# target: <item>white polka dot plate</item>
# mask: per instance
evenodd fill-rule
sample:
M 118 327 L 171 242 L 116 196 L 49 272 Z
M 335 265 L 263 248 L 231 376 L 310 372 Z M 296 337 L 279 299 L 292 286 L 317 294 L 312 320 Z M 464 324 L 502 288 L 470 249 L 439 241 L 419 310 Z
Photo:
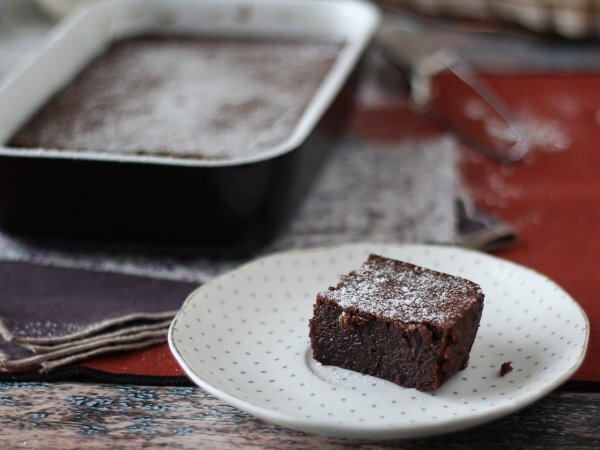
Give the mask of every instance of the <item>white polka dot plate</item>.
M 350 244 L 336 247 L 286 252 L 258 259 L 199 288 L 187 300 L 171 326 L 169 340 L 172 352 L 192 380 L 207 391 L 236 407 L 265 420 L 299 430 L 335 436 L 376 439 L 417 437 L 459 430 L 495 419 L 532 403 L 568 379 L 582 362 L 588 341 L 589 328 L 586 316 L 575 301 L 551 280 L 527 268 L 482 253 L 451 247 L 416 245 Z M 318 365 L 311 357 L 308 326 L 316 293 L 336 283 L 340 275 L 360 266 L 369 253 L 377 253 L 468 278 L 480 284 L 485 294 L 485 304 L 480 326 L 470 357 L 469 367 L 452 378 L 433 394 L 403 388 L 383 380 L 334 367 Z M 500 365 L 510 360 L 514 369 L 503 377 L 499 375 Z

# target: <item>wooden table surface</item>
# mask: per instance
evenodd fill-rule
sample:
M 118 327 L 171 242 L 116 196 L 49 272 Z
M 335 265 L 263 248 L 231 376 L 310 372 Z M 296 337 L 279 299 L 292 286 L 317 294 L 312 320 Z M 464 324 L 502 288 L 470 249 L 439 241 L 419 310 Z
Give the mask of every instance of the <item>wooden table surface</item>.
M 521 448 L 600 449 L 600 393 L 570 388 L 568 384 L 524 410 L 483 426 L 449 435 L 406 441 L 371 442 L 322 437 L 294 431 L 268 424 L 236 409 L 211 396 L 199 388 L 185 387 L 159 387 L 72 383 L 2 383 L 0 387 L 0 449 L 25 448 L 59 448 L 63 449 L 122 448 L 289 448 L 312 449 L 335 448 L 386 448 L 417 449 L 493 448 L 510 449 Z

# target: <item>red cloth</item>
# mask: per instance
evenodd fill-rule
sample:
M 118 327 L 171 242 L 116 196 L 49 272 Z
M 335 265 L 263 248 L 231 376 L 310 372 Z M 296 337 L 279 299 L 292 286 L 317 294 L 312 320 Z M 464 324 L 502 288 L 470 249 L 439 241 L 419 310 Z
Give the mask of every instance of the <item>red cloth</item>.
M 134 352 L 123 352 L 114 354 L 110 354 L 95 358 L 86 363 L 85 366 L 95 369 L 117 374 L 127 374 L 157 376 L 180 376 L 185 374 L 169 351 L 168 344 L 154 346 Z
M 584 309 L 589 319 L 591 328 L 589 345 L 585 362 L 572 379 L 600 381 L 600 345 L 598 332 L 600 325 L 600 277 L 598 271 L 600 252 L 600 121 L 600 76 L 530 76 L 526 77 L 488 77 L 488 81 L 502 93 L 514 108 L 524 108 L 547 124 L 554 120 L 557 127 L 567 132 L 570 143 L 568 150 L 549 152 L 545 149 L 535 149 L 526 160 L 514 166 L 504 167 L 466 151 L 463 166 L 463 173 L 475 199 L 484 209 L 518 227 L 521 239 L 517 246 L 498 255 L 537 270 L 561 285 Z M 507 195 L 502 189 L 512 190 L 514 196 Z
M 482 208 L 518 227 L 521 240 L 516 247 L 498 255 L 532 268 L 553 279 L 577 300 L 587 313 L 591 326 L 590 342 L 586 360 L 573 379 L 600 381 L 600 345 L 597 331 L 600 326 L 600 303 L 598 299 L 600 280 L 597 271 L 600 247 L 600 150 L 597 143 L 600 139 L 600 76 L 490 76 L 486 78 L 518 114 L 537 119 L 543 127 L 531 124 L 536 135 L 545 130 L 549 136 L 541 136 L 541 141 L 546 141 L 551 145 L 536 148 L 526 160 L 510 166 L 502 166 L 465 147 L 462 167 L 465 179 L 473 197 Z M 356 111 L 351 128 L 353 132 L 370 139 L 391 140 L 409 136 L 420 136 L 439 132 L 440 128 L 425 117 L 412 113 L 401 103 Z M 86 366 L 111 372 L 145 375 L 182 375 L 181 371 L 165 345 L 132 353 L 108 356 L 91 360 Z M 567 139 L 568 149 L 551 152 L 552 138 L 557 131 L 564 131 L 567 136 L 558 134 L 555 139 Z M 438 81 L 446 89 L 454 89 L 458 80 L 442 76 Z

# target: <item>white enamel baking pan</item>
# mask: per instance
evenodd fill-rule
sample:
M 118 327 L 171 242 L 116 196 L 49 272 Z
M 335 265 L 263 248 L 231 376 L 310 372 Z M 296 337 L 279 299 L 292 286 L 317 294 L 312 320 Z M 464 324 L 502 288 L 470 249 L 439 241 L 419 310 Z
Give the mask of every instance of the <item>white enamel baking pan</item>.
M 315 128 L 336 98 L 375 32 L 379 21 L 378 9 L 364 0 L 111 0 L 76 12 L 63 21 L 49 36 L 41 52 L 7 75 L 0 87 L 0 227 L 10 232 L 27 235 L 135 242 L 183 243 L 218 251 L 227 248 L 237 253 L 267 240 L 285 220 L 297 180 L 297 155 L 303 147 L 311 147 Z M 157 156 L 45 149 L 8 148 L 5 144 L 22 124 L 59 89 L 65 85 L 113 40 L 123 36 L 156 33 L 195 33 L 212 36 L 258 37 L 333 40 L 343 44 L 334 64 L 304 111 L 288 139 L 258 154 L 221 160 L 181 159 Z

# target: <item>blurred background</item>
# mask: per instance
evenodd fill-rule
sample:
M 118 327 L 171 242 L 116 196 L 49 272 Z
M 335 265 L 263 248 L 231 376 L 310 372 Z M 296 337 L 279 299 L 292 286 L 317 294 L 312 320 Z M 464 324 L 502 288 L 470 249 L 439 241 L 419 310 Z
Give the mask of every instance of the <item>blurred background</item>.
M 486 68 L 499 68 L 519 57 L 519 63 L 526 64 L 528 68 L 537 67 L 568 68 L 597 65 L 600 54 L 596 41 L 600 34 L 600 0 L 380 0 L 376 1 L 384 10 L 400 12 L 402 20 L 415 26 L 426 27 L 432 41 L 450 33 L 456 33 L 456 41 L 449 41 L 465 48 L 465 57 L 475 60 Z M 95 0 L 0 0 L 0 71 L 5 71 L 22 57 L 35 50 L 46 32 L 63 16 L 84 4 Z M 501 51 L 491 54 L 483 50 L 490 47 L 491 37 L 483 38 L 482 34 L 494 35 L 496 48 Z M 466 44 L 461 33 L 474 33 L 479 37 Z M 553 52 L 546 46 L 552 41 Z

